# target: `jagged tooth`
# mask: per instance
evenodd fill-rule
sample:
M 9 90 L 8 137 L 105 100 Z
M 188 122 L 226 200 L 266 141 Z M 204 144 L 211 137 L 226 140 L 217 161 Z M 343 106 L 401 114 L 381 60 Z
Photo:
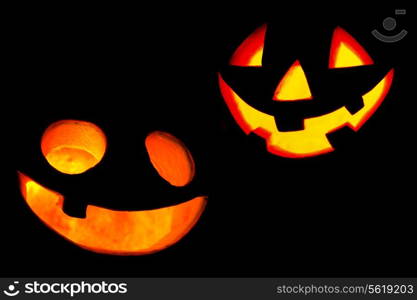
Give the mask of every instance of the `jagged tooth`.
M 65 196 L 62 209 L 66 215 L 67 214 L 69 216 L 79 218 L 86 218 L 86 206 L 82 201 L 77 198 L 73 199 L 73 197 L 69 196 Z
M 363 98 L 360 96 L 353 98 L 353 101 L 351 101 L 345 105 L 346 108 L 352 115 L 356 113 L 361 109 L 365 106 L 364 105 Z
M 292 131 L 303 130 L 304 128 L 304 120 L 301 118 L 286 117 L 281 115 L 281 116 L 275 118 L 276 125 L 279 131 L 284 132 L 288 131 Z

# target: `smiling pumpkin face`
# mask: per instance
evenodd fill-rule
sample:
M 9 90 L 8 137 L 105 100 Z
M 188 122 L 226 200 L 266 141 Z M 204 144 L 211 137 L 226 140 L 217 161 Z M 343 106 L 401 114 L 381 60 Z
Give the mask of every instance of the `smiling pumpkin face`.
M 74 217 L 64 213 L 65 194 L 48 188 L 48 183 L 41 184 L 22 172 L 19 172 L 20 188 L 24 199 L 32 211 L 50 228 L 71 242 L 81 247 L 95 252 L 119 255 L 138 255 L 152 253 L 171 246 L 185 236 L 196 223 L 203 212 L 206 202 L 206 197 L 196 196 L 190 200 L 175 205 L 154 209 L 133 211 L 115 210 L 93 205 L 87 205 L 84 217 Z M 64 175 L 73 176 L 89 172 L 99 166 L 106 155 L 108 144 L 105 133 L 97 126 L 90 122 L 74 120 L 64 120 L 53 123 L 45 130 L 41 140 L 41 151 L 49 165 Z M 191 152 L 181 141 L 169 133 L 161 131 L 153 131 L 146 136 L 144 143 L 150 164 L 159 176 L 174 188 L 184 188 L 192 182 L 195 174 L 195 165 Z
M 343 127 L 347 126 L 356 131 L 367 121 L 380 105 L 389 91 L 395 70 L 378 70 L 374 65 L 374 61 L 360 44 L 342 28 L 338 27 L 333 31 L 329 48 L 327 72 L 317 72 L 307 60 L 308 73 L 304 70 L 303 62 L 297 58 L 290 62 L 285 71 L 277 78 L 277 71 L 273 66 L 265 64 L 265 44 L 272 45 L 271 39 L 267 42 L 267 26 L 263 25 L 250 35 L 237 49 L 232 56 L 227 67 L 219 73 L 219 82 L 221 93 L 234 119 L 242 130 L 247 134 L 253 133 L 265 140 L 269 152 L 280 156 L 294 158 L 313 156 L 330 152 L 334 149 L 327 136 Z M 347 87 L 344 78 L 352 75 L 357 76 L 354 86 Z M 326 86 L 339 94 L 326 92 Z M 259 87 L 254 87 L 254 78 L 258 80 Z M 287 47 L 286 42 L 279 47 Z M 273 55 L 280 56 L 278 51 Z

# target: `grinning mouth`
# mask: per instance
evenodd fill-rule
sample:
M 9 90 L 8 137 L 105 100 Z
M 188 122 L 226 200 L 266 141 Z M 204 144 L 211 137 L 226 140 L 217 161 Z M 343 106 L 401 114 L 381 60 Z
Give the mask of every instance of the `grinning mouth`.
M 280 131 L 276 124 L 280 121 L 273 116 L 262 112 L 254 108 L 245 102 L 224 80 L 219 73 L 220 90 L 227 105 L 233 117 L 241 129 L 248 135 L 252 132 L 266 140 L 267 150 L 271 153 L 284 157 L 295 158 L 305 157 L 319 155 L 333 151 L 334 149 L 326 135 L 348 125 L 353 131 L 358 131 L 362 126 L 372 115 L 380 105 L 389 91 L 394 75 L 394 71 L 392 68 L 375 87 L 362 96 L 364 107 L 352 115 L 346 107 L 342 107 L 330 113 L 316 117 L 308 118 L 304 120 L 303 129 L 294 131 Z
M 86 218 L 77 218 L 71 217 L 64 213 L 63 208 L 64 197 L 57 192 L 47 189 L 22 173 L 18 171 L 21 192 L 25 201 L 34 214 L 49 227 L 64 238 L 81 247 L 96 252 L 117 255 L 139 255 L 153 253 L 164 249 L 174 244 L 183 238 L 195 225 L 203 212 L 207 201 L 206 197 L 200 196 L 180 204 L 152 210 L 138 211 L 117 211 L 91 205 L 87 206 Z

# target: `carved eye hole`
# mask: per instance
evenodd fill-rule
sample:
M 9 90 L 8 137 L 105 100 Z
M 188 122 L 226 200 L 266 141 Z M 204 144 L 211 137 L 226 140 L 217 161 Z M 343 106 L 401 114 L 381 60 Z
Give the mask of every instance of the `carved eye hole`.
M 264 46 L 265 37 L 267 26 L 263 25 L 253 32 L 250 36 L 246 38 L 236 50 L 232 56 L 230 60 L 230 65 L 236 66 L 251 67 L 262 67 L 262 61 Z
M 151 163 L 161 177 L 172 185 L 180 187 L 189 184 L 192 180 L 195 174 L 195 166 L 193 158 L 190 151 L 188 149 L 181 141 L 174 136 L 166 132 L 158 131 L 154 131 L 147 136 L 145 140 L 145 144 Z
M 102 159 L 105 153 L 107 144 L 105 134 L 99 127 L 92 123 L 84 121 L 72 120 L 63 120 L 51 124 L 45 131 L 41 140 L 41 151 L 48 162 L 52 167 L 61 172 L 67 174 L 79 174 L 83 173 L 97 165 Z
M 329 64 L 329 68 L 344 68 L 360 66 L 373 64 L 373 60 L 366 51 L 351 35 L 341 28 L 337 27 L 334 31 L 331 45 L 330 49 Z

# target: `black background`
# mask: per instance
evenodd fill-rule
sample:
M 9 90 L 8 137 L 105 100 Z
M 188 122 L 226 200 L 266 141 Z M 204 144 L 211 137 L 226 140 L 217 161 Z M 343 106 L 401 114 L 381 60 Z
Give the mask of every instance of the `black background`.
M 382 19 L 393 15 L 395 7 L 366 9 L 362 7 L 296 8 L 257 6 L 229 9 L 213 4 L 196 7 L 179 6 L 152 8 L 137 7 L 19 8 L 6 24 L 8 56 L 6 90 L 3 108 L 4 193 L 1 206 L 2 249 L 1 276 L 342 276 L 416 276 L 415 255 L 414 135 L 413 105 L 415 101 L 410 78 L 408 50 L 411 44 L 412 32 L 402 41 L 395 44 L 383 44 L 369 33 L 376 28 L 383 32 Z M 305 27 L 308 33 L 299 35 L 296 49 L 290 42 L 282 41 L 282 47 L 293 47 L 300 55 L 313 57 L 316 38 L 333 27 L 342 26 L 360 42 L 376 62 L 396 68 L 393 85 L 383 104 L 358 133 L 341 130 L 335 138 L 337 151 L 320 157 L 294 160 L 278 157 L 266 152 L 263 139 L 245 136 L 234 122 L 219 93 L 217 75 L 241 41 L 257 27 L 267 21 L 282 24 L 282 31 L 298 33 Z M 114 177 L 114 186 L 101 183 L 100 178 L 89 179 L 93 187 L 102 185 L 108 198 L 102 200 L 105 207 L 148 209 L 160 191 L 152 190 L 158 184 L 129 184 L 133 175 L 142 178 L 145 169 L 140 163 L 144 137 L 152 130 L 166 130 L 181 138 L 190 148 L 196 161 L 198 175 L 190 193 L 209 196 L 208 206 L 194 229 L 176 245 L 153 255 L 133 257 L 121 257 L 95 254 L 72 245 L 43 225 L 25 204 L 18 191 L 16 170 L 24 170 L 42 184 L 66 187 L 63 177 L 47 165 L 40 155 L 39 144 L 41 132 L 51 123 L 63 119 L 82 119 L 96 123 L 105 131 L 109 141 L 108 155 L 124 156 L 118 163 L 105 170 Z M 88 203 L 93 202 L 80 187 L 71 197 Z M 408 27 L 411 12 L 406 16 L 397 16 L 398 30 Z M 155 207 L 173 204 L 156 201 Z

